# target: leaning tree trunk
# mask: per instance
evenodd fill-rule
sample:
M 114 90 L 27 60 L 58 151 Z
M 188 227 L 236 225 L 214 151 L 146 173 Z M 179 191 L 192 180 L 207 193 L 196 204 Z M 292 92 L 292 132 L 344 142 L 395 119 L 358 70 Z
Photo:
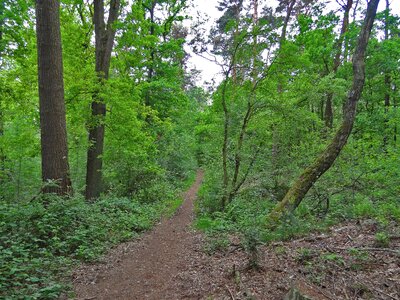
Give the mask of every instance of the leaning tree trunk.
M 69 176 L 68 154 L 64 94 L 62 55 L 60 24 L 59 13 L 60 5 L 59 1 L 53 0 L 36 0 L 36 21 L 38 60 L 38 76 L 40 108 L 41 144 L 42 166 L 42 178 L 44 182 L 50 181 L 56 181 L 58 186 L 45 185 L 43 191 L 47 193 L 51 192 L 61 194 L 68 194 L 71 190 L 71 182 Z
M 375 17 L 379 0 L 371 0 L 368 4 L 367 12 L 359 38 L 358 43 L 353 58 L 353 82 L 352 87 L 348 94 L 348 97 L 344 111 L 344 117 L 341 125 L 332 141 L 315 162 L 304 171 L 301 175 L 294 183 L 281 201 L 275 207 L 268 216 L 269 222 L 273 223 L 279 220 L 287 210 L 292 210 L 296 209 L 309 190 L 318 179 L 322 175 L 330 168 L 346 143 L 351 132 L 355 118 L 357 102 L 361 96 L 365 80 L 365 55 L 368 42 Z
M 104 101 L 98 93 L 93 94 L 93 101 L 91 106 L 92 116 L 89 133 L 89 141 L 90 145 L 88 150 L 87 159 L 86 188 L 86 200 L 99 198 L 102 187 L 102 159 L 104 143 L 104 138 L 105 130 L 104 121 L 106 114 L 106 105 Z M 112 49 L 114 44 L 115 30 L 112 26 L 118 17 L 120 2 L 119 0 L 111 0 L 108 20 L 106 25 L 104 18 L 105 13 L 103 0 L 94 0 L 94 13 L 93 20 L 95 27 L 95 48 L 96 64 L 95 68 L 100 85 L 108 79 Z

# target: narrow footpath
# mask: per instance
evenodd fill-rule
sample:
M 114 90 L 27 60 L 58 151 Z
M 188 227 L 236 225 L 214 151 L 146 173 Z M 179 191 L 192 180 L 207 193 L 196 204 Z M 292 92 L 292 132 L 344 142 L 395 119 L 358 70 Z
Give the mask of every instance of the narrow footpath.
M 103 265 L 89 266 L 76 275 L 74 287 L 77 299 L 179 299 L 185 295 L 176 295 L 175 279 L 187 266 L 188 252 L 193 242 L 194 235 L 190 227 L 193 219 L 193 207 L 196 196 L 203 177 L 203 172 L 199 171 L 194 183 L 184 196 L 185 201 L 172 219 L 165 219 L 152 231 L 147 234 L 140 240 L 121 245 L 111 252 Z

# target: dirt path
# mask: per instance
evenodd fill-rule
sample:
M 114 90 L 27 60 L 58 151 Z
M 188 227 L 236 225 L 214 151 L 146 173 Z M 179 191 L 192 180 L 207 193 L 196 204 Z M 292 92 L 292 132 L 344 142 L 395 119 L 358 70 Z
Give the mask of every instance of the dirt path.
M 193 234 L 189 226 L 193 218 L 193 204 L 204 174 L 199 170 L 194 184 L 185 194 L 185 201 L 174 217 L 163 221 L 151 232 L 146 235 L 139 241 L 123 244 L 109 254 L 104 265 L 90 266 L 81 270 L 81 274 L 75 277 L 75 290 L 77 299 L 166 299 L 165 297 L 174 293 L 171 289 L 174 285 L 174 278 L 186 267 L 188 256 L 188 251 L 193 241 Z
M 334 226 L 326 233 L 313 233 L 305 237 L 289 241 L 270 243 L 259 248 L 260 269 L 254 270 L 248 268 L 248 257 L 237 236 L 222 233 L 215 238 L 229 241 L 226 247 L 212 251 L 208 255 L 204 248 L 211 242 L 203 235 L 190 227 L 193 217 L 193 205 L 203 174 L 199 171 L 195 182 L 185 195 L 185 202 L 172 219 L 164 220 L 152 231 L 144 235 L 141 239 L 122 244 L 111 250 L 101 263 L 86 265 L 75 271 L 73 278 L 77 300 L 107 299 L 170 300 L 190 299 L 217 300 L 281 300 L 291 287 L 295 285 L 317 300 L 365 299 L 400 300 L 400 262 L 399 258 L 400 240 L 400 225 L 395 222 L 388 225 L 388 235 L 395 236 L 385 248 L 377 248 L 376 241 L 377 223 L 369 220 L 356 222 L 352 221 Z

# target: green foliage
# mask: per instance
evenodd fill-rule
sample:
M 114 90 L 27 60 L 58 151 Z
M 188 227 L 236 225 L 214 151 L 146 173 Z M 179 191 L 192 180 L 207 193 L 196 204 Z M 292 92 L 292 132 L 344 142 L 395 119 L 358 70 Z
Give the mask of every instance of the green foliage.
M 351 83 L 352 71 L 351 57 L 360 31 L 360 22 L 352 22 L 344 36 L 338 71 L 333 70 L 342 17 L 332 12 L 325 14 L 319 5 L 315 3 L 305 14 L 299 13 L 294 25 L 298 31 L 288 31 L 285 41 L 274 39 L 273 33 L 262 28 L 269 21 L 269 26 L 274 26 L 274 14 L 259 16 L 264 20 L 255 26 L 250 25 L 245 18 L 229 23 L 225 14 L 218 25 L 224 25 L 224 31 L 212 32 L 215 51 L 227 65 L 235 48 L 236 79 L 232 74 L 218 86 L 212 96 L 213 102 L 202 114 L 196 129 L 200 143 L 199 156 L 206 172 L 197 207 L 198 218 L 197 227 L 207 232 L 237 232 L 246 244 L 246 232 L 254 230 L 259 235 L 262 242 L 279 239 L 289 239 L 307 234 L 311 231 L 324 230 L 333 224 L 350 219 L 374 219 L 380 227 L 394 221 L 399 222 L 399 166 L 398 128 L 400 121 L 397 101 L 399 80 L 398 73 L 399 63 L 398 59 L 399 40 L 396 34 L 399 17 L 391 15 L 379 14 L 367 51 L 365 88 L 359 103 L 352 135 L 332 167 L 313 186 L 296 212 L 287 214 L 272 231 L 266 226 L 268 213 L 284 196 L 292 183 L 302 172 L 325 148 L 343 119 L 343 106 Z M 245 178 L 243 185 L 235 192 L 231 203 L 224 208 L 222 201 L 226 191 L 232 190 L 231 181 L 239 158 L 241 164 L 238 179 Z M 227 124 L 227 167 L 228 187 L 224 186 L 222 155 L 224 135 L 224 124 Z M 333 129 L 326 127 L 326 104 L 328 95 L 332 95 L 333 109 Z M 239 139 L 249 103 L 255 106 L 243 135 L 242 145 L 239 149 Z M 246 33 L 256 34 L 257 30 L 264 33 L 258 36 L 257 45 L 246 39 Z M 254 92 L 249 89 L 255 72 L 259 78 Z M 386 39 L 382 39 L 387 20 L 389 25 L 389 33 Z M 263 60 L 257 52 L 270 54 L 267 60 Z M 228 114 L 224 114 L 223 95 L 225 97 Z M 278 50 L 271 54 L 269 42 Z M 389 105 L 385 104 L 385 99 L 389 99 Z M 258 69 L 258 62 L 263 66 Z
M 375 236 L 375 241 L 378 247 L 388 247 L 390 243 L 390 239 L 388 235 L 384 232 L 378 232 Z
M 306 248 L 299 248 L 297 251 L 297 252 L 296 260 L 299 262 L 303 264 L 308 264 L 316 255 L 316 254 L 312 249 Z
M 104 198 L 94 203 L 87 203 L 80 197 L 65 199 L 50 195 L 41 197 L 33 202 L 29 202 L 14 204 L 1 203 L 0 216 L 0 261 L 2 261 L 1 272 L 0 297 L 7 299 L 55 299 L 66 287 L 65 279 L 71 267 L 78 260 L 95 260 L 112 245 L 135 237 L 141 232 L 149 229 L 164 211 L 170 215 L 182 201 L 175 198 L 167 199 L 149 204 L 145 204 L 133 199 L 114 197 Z
M 211 33 L 209 45 L 200 45 L 220 57 L 220 61 L 232 71 L 211 95 L 195 85 L 196 71 L 187 72 L 185 42 L 189 31 L 182 25 L 188 1 L 154 1 L 157 14 L 151 20 L 149 10 L 140 0 L 125 6 L 121 17 L 115 25 L 117 32 L 109 79 L 100 83 L 96 74 L 91 6 L 78 1 L 63 1 L 61 13 L 65 94 L 70 170 L 75 196 L 69 199 L 36 196 L 42 184 L 40 174 L 40 137 L 38 109 L 36 47 L 33 1 L 5 1 L 0 4 L 0 168 L 0 262 L 0 297 L 14 299 L 37 299 L 56 298 L 65 287 L 61 279 L 77 260 L 95 260 L 111 245 L 129 239 L 150 228 L 162 212 L 171 216 L 182 201 L 175 196 L 192 178 L 198 163 L 206 172 L 196 207 L 196 227 L 209 235 L 208 252 L 227 249 L 229 243 L 228 234 L 239 233 L 252 265 L 257 265 L 257 245 L 272 240 L 294 238 L 350 218 L 373 218 L 382 227 L 392 221 L 400 222 L 400 154 L 398 136 L 400 113 L 398 109 L 399 59 L 398 16 L 378 14 L 377 25 L 368 47 L 365 89 L 358 106 L 358 115 L 352 135 L 333 167 L 319 179 L 295 213 L 287 214 L 273 231 L 266 227 L 268 213 L 285 194 L 291 184 L 325 147 L 343 118 L 342 109 L 352 77 L 351 57 L 360 31 L 359 22 L 351 22 L 341 47 L 337 47 L 341 17 L 331 12 L 325 14 L 320 2 L 294 8 L 298 19 L 290 21 L 285 41 L 279 39 L 285 12 L 261 8 L 257 25 L 247 14 L 247 7 L 241 7 L 238 16 L 233 6 L 222 7 L 224 14 Z M 95 203 L 85 203 L 79 194 L 85 189 L 86 156 L 89 144 L 87 140 L 88 129 L 95 122 L 104 122 L 106 135 L 103 157 L 103 197 Z M 90 113 L 90 104 L 97 93 L 107 106 L 106 119 L 92 120 Z M 225 123 L 228 128 L 226 138 L 228 186 L 224 186 L 221 154 Z M 332 130 L 325 125 L 327 95 L 332 95 L 334 118 Z M 386 248 L 389 239 L 383 230 L 376 235 L 377 244 Z M 337 72 L 332 71 L 333 61 L 338 48 L 343 50 Z M 314 254 L 301 249 L 298 258 L 307 263 Z M 323 260 L 340 261 L 340 257 L 328 253 Z M 228 191 L 233 193 L 229 204 L 224 205 L 223 200 Z M 382 41 L 386 22 L 391 33 Z M 355 266 L 365 259 L 355 253 Z M 232 178 L 239 164 L 236 186 Z
M 326 260 L 327 261 L 331 261 L 341 265 L 344 265 L 344 260 L 342 256 L 338 254 L 334 253 L 329 253 L 322 255 L 322 259 Z
M 243 235 L 243 240 L 244 248 L 248 255 L 248 259 L 249 261 L 248 263 L 250 268 L 255 269 L 259 268 L 260 267 L 258 246 L 262 244 L 259 229 L 254 227 L 246 230 Z
M 370 253 L 369 255 L 368 251 L 361 251 L 357 249 L 349 249 L 348 251 L 351 257 L 350 262 L 350 268 L 355 271 L 361 270 L 365 268 L 370 260 L 371 260 Z
M 211 255 L 219 251 L 226 251 L 229 245 L 230 245 L 230 241 L 226 235 L 216 234 L 209 234 L 208 236 L 207 234 L 207 238 L 205 241 L 204 249 L 203 249 L 207 254 Z

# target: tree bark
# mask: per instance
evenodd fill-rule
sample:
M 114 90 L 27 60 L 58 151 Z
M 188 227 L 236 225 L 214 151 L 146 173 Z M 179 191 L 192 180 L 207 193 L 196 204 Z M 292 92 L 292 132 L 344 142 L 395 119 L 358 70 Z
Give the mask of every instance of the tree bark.
M 87 159 L 86 188 L 86 199 L 89 200 L 99 198 L 102 188 L 102 172 L 104 140 L 105 130 L 104 121 L 106 114 L 106 105 L 103 98 L 102 100 L 98 92 L 93 95 L 93 100 L 91 105 L 92 121 L 89 132 L 89 141 L 90 145 L 88 150 Z M 110 65 L 111 55 L 113 47 L 115 35 L 115 30 L 112 26 L 118 17 L 120 4 L 120 0 L 111 0 L 108 20 L 106 25 L 104 18 L 105 13 L 103 0 L 94 0 L 94 13 L 93 20 L 95 28 L 95 49 L 96 63 L 95 70 L 97 74 L 100 85 L 104 83 L 108 78 Z
M 224 209 L 228 203 L 229 194 L 228 189 L 228 169 L 227 162 L 228 148 L 229 126 L 229 113 L 227 105 L 226 95 L 227 83 L 231 68 L 226 72 L 225 80 L 223 84 L 222 91 L 222 103 L 224 115 L 224 136 L 222 148 L 222 153 L 223 175 L 223 192 L 222 205 L 222 209 Z
M 155 21 L 154 19 L 155 9 L 157 2 L 154 0 L 152 1 L 150 12 L 150 23 L 151 21 L 150 30 L 150 35 L 153 36 L 155 35 Z M 154 75 L 155 54 L 155 50 L 154 47 L 151 47 L 150 56 L 149 78 L 149 81 L 151 81 Z
M 252 81 L 252 87 L 249 95 L 247 99 L 247 107 L 246 112 L 243 118 L 241 129 L 238 136 L 235 154 L 235 166 L 229 194 L 228 199 L 228 203 L 230 203 L 236 195 L 240 187 L 238 183 L 239 174 L 241 170 L 242 159 L 241 155 L 244 139 L 246 134 L 247 128 L 252 116 L 253 108 L 256 98 L 256 94 L 257 78 L 258 74 L 257 69 L 257 38 L 256 29 L 258 21 L 258 0 L 253 0 L 253 27 L 254 32 L 253 39 L 253 46 L 252 69 L 251 73 Z
M 280 147 L 279 142 L 280 144 L 277 126 L 276 124 L 272 124 L 272 138 L 271 161 L 271 174 L 273 178 L 274 184 L 274 189 L 277 190 L 280 188 L 279 185 L 278 173 L 279 165 L 279 152 Z M 287 31 L 287 27 L 289 23 L 294 7 L 296 3 L 296 0 L 290 0 L 286 5 L 286 14 L 282 28 L 282 30 L 279 41 L 278 55 L 282 50 L 282 46 L 286 39 Z M 283 92 L 283 84 L 282 79 L 279 78 L 277 91 L 280 96 Z
M 69 176 L 68 153 L 64 93 L 62 53 L 59 12 L 60 6 L 59 1 L 53 0 L 36 0 L 36 25 L 37 39 L 38 61 L 38 79 L 39 87 L 41 139 L 42 171 L 42 179 L 45 183 L 50 180 L 57 182 L 58 186 L 53 186 L 45 185 L 43 189 L 44 193 L 54 193 L 65 195 L 71 193 L 71 182 Z
M 286 40 L 287 28 L 288 24 L 290 20 L 290 17 L 292 13 L 296 0 L 292 0 L 287 4 L 286 11 L 286 15 L 284 20 L 281 34 L 280 39 L 280 44 L 279 49 L 283 48 L 282 47 L 282 43 Z
M 385 109 L 384 110 L 385 113 L 384 122 L 385 129 L 383 141 L 384 145 L 384 149 L 386 152 L 387 148 L 388 140 L 389 115 L 388 117 L 390 106 L 390 95 L 391 83 L 391 79 L 390 75 L 388 71 L 385 71 L 384 80 L 385 87 L 384 104 Z M 389 0 L 386 0 L 385 21 L 385 27 L 384 32 L 386 41 L 389 40 L 389 15 L 390 5 Z
M 2 42 L 3 38 L 4 25 L 4 21 L 5 15 L 4 17 L 5 9 L 5 3 L 6 2 L 2 1 L 0 3 L 0 59 L 2 55 L 3 50 L 4 52 L 4 47 Z
M 368 4 L 367 13 L 360 34 L 357 46 L 353 58 L 353 80 L 352 87 L 348 94 L 347 102 L 346 102 L 343 121 L 334 138 L 320 156 L 316 159 L 312 165 L 308 167 L 294 183 L 281 201 L 275 207 L 267 217 L 272 224 L 280 219 L 287 210 L 292 211 L 296 209 L 309 190 L 318 179 L 322 175 L 331 167 L 346 143 L 352 129 L 356 113 L 356 106 L 362 92 L 365 80 L 365 55 L 368 42 L 375 17 L 379 0 L 371 0 Z
M 3 44 L 3 36 L 4 18 L 5 2 L 2 1 L 0 4 L 0 60 L 2 57 L 5 46 L 4 48 Z M 0 144 L 0 170 L 2 173 L 5 169 L 5 162 L 6 158 L 3 147 Z M 4 131 L 4 122 L 3 118 L 4 118 L 2 110 L 2 105 L 0 101 L 0 139 L 2 135 L 3 137 Z M 0 184 L 2 180 L 2 175 L 0 173 Z
M 349 24 L 349 17 L 351 8 L 353 4 L 353 0 L 347 0 L 347 4 L 343 6 L 344 13 L 341 30 L 340 35 L 335 45 L 336 51 L 333 63 L 332 71 L 336 75 L 338 69 L 340 65 L 340 59 L 342 52 L 342 48 L 344 40 L 345 35 L 348 30 Z M 333 107 L 333 93 L 329 92 L 327 96 L 327 99 L 325 107 L 325 123 L 326 127 L 331 128 L 333 127 L 333 120 L 334 116 Z

